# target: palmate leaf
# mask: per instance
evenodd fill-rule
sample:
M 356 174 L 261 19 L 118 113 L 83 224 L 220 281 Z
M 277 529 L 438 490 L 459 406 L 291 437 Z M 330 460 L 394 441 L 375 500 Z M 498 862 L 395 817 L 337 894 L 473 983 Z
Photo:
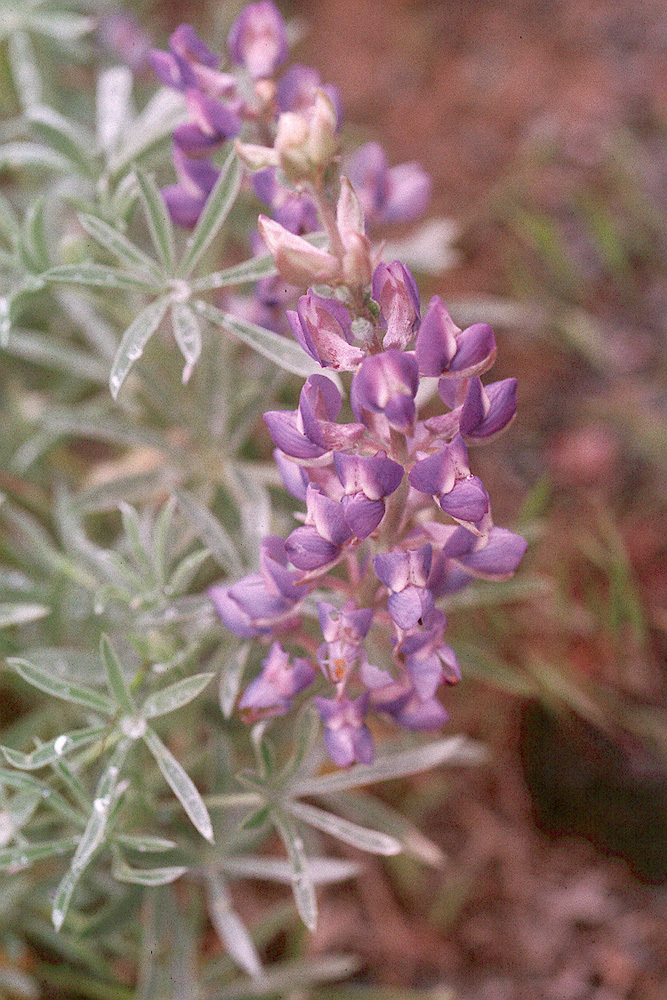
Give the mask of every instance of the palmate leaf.
M 4 628 L 26 624 L 44 617 L 51 613 L 51 608 L 41 604 L 31 603 L 0 602 L 0 628 Z
M 28 167 L 53 170 L 69 174 L 72 165 L 69 160 L 60 153 L 41 143 L 22 141 L 13 141 L 0 146 L 0 170 L 17 170 Z
M 84 262 L 75 264 L 54 266 L 40 276 L 46 282 L 79 285 L 102 288 L 144 290 L 148 292 L 154 291 L 154 283 L 152 279 L 136 272 L 126 271 L 107 265 L 90 262 Z
M 154 147 L 168 138 L 176 127 L 186 119 L 187 113 L 184 99 L 180 93 L 165 87 L 158 91 L 134 120 L 127 124 L 124 134 L 124 141 L 109 159 L 108 169 L 113 178 L 120 175 Z
M 287 852 L 292 874 L 292 887 L 296 905 L 300 916 L 307 928 L 312 931 L 316 930 L 317 920 L 317 900 L 309 862 L 302 839 L 296 827 L 289 816 L 280 808 L 276 806 L 270 809 L 271 818 L 282 840 Z
M 67 853 L 77 844 L 77 839 L 73 837 L 65 837 L 53 841 L 8 847 L 0 849 L 0 870 L 15 870 L 19 868 L 27 867 L 37 861 Z
M 214 673 L 201 673 L 178 681 L 166 688 L 147 697 L 142 706 L 142 715 L 146 718 L 152 718 L 164 715 L 183 707 L 195 698 L 203 691 L 213 678 Z
M 169 304 L 169 298 L 165 296 L 156 300 L 148 306 L 138 315 L 124 334 L 114 359 L 109 377 L 109 385 L 112 396 L 116 398 L 125 379 L 134 363 L 142 355 L 145 345 L 158 328 L 167 311 Z
M 131 740 L 123 740 L 118 745 L 97 785 L 92 811 L 85 829 L 79 841 L 68 871 L 56 891 L 52 907 L 52 921 L 56 930 L 60 930 L 66 916 L 73 894 L 80 879 L 95 853 L 103 841 L 111 812 L 115 804 L 116 792 L 121 768 L 131 744 Z
M 61 758 L 64 754 L 73 752 L 108 734 L 108 726 L 95 726 L 62 734 L 28 754 L 24 754 L 9 747 L 0 746 L 0 750 L 9 764 L 21 770 L 35 770 L 45 766 Z
M 220 271 L 212 273 L 194 281 L 191 284 L 192 291 L 197 294 L 206 291 L 226 287 L 255 282 L 277 274 L 274 260 L 271 254 L 266 253 L 259 255 L 241 263 Z
M 185 490 L 180 490 L 176 495 L 179 506 L 195 530 L 198 536 L 206 545 L 211 555 L 220 566 L 231 574 L 238 575 L 242 572 L 243 566 L 240 556 L 232 539 L 220 522 L 194 495 Z
M 105 386 L 108 376 L 108 367 L 95 357 L 56 341 L 52 338 L 30 330 L 13 327 L 4 348 L 10 354 L 43 366 L 80 377 Z
M 171 309 L 172 326 L 176 342 L 186 363 L 182 377 L 184 385 L 188 382 L 193 369 L 201 354 L 202 346 L 202 336 L 199 321 L 192 309 L 187 303 L 172 302 Z
M 148 728 L 143 736 L 144 741 L 154 757 L 165 779 L 180 802 L 196 828 L 206 840 L 213 843 L 213 829 L 208 811 L 199 792 L 189 776 L 152 729 Z
M 107 635 L 102 634 L 100 641 L 100 655 L 105 666 L 109 688 L 120 711 L 130 716 L 136 714 L 136 707 L 128 686 L 121 664 Z
M 159 288 L 163 283 L 163 277 L 155 261 L 116 229 L 100 218 L 89 214 L 80 213 L 79 220 L 85 231 L 117 258 L 121 265 L 132 273 L 138 272 L 154 282 L 154 287 Z
M 158 256 L 164 268 L 169 272 L 173 270 L 175 258 L 174 232 L 171 220 L 164 201 L 153 177 L 145 174 L 136 164 L 133 171 L 136 176 L 152 242 Z
M 96 147 L 93 135 L 53 109 L 44 105 L 33 105 L 28 109 L 27 117 L 37 137 L 55 151 L 66 157 L 74 167 L 79 169 L 85 176 L 93 177 L 96 173 L 91 155 Z
M 213 325 L 220 328 L 268 359 L 284 370 L 305 378 L 317 372 L 321 373 L 322 369 L 320 365 L 307 355 L 297 343 L 258 325 L 228 313 L 202 300 L 193 301 L 193 309 Z
M 108 155 L 116 149 L 125 129 L 134 115 L 131 97 L 133 81 L 132 71 L 126 66 L 114 66 L 103 71 L 98 75 L 96 95 L 96 113 L 97 135 L 101 147 Z
M 305 803 L 287 800 L 282 805 L 293 815 L 304 822 L 332 836 L 361 850 L 371 853 L 388 856 L 400 853 L 402 849 L 401 843 L 395 838 L 387 834 L 361 826 L 334 814 Z
M 219 177 L 207 200 L 203 211 L 192 235 L 188 240 L 186 252 L 179 268 L 179 277 L 186 279 L 190 277 L 200 259 L 218 232 L 229 214 L 238 195 L 243 174 L 237 154 L 233 149 L 224 163 Z
M 114 709 L 113 702 L 105 695 L 86 686 L 66 681 L 41 668 L 27 660 L 16 658 L 8 658 L 7 663 L 28 683 L 49 695 L 81 706 L 94 712 L 109 716 L 113 715 Z
M 118 857 L 114 860 L 112 871 L 114 878 L 122 882 L 150 887 L 165 885 L 171 883 L 179 878 L 188 871 L 187 866 L 162 866 L 144 869 L 137 869 L 128 865 L 126 861 Z
M 252 977 L 257 978 L 262 976 L 263 971 L 258 951 L 246 926 L 234 909 L 231 897 L 224 879 L 218 873 L 211 873 L 207 879 L 207 899 L 209 916 L 221 942 L 232 959 Z

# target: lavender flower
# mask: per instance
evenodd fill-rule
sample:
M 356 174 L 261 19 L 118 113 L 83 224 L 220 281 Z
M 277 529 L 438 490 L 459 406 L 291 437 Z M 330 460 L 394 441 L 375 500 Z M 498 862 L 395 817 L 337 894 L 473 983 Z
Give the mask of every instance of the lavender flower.
M 475 324 L 463 331 L 455 324 L 440 297 L 434 295 L 422 319 L 416 339 L 415 348 L 420 374 L 430 376 L 452 376 L 460 378 L 478 375 L 490 368 L 496 357 L 496 345 L 491 327 L 483 323 Z
M 294 696 L 311 684 L 316 675 L 316 670 L 307 659 L 299 657 L 292 659 L 277 641 L 272 644 L 268 655 L 262 662 L 262 671 L 246 688 L 239 702 L 239 708 L 249 722 L 286 714 L 292 706 Z
M 420 460 L 415 464 L 409 474 L 410 485 L 419 492 L 434 496 L 442 510 L 458 521 L 468 526 L 478 526 L 489 512 L 489 496 L 480 479 L 470 473 L 467 450 L 461 436 L 457 435 L 451 443 L 446 445 L 437 453 Z
M 205 160 L 197 160 L 187 156 L 179 147 L 173 146 L 172 156 L 178 180 L 178 184 L 166 186 L 160 190 L 173 222 L 185 228 L 194 227 L 202 211 L 207 199 L 219 176 L 219 171 Z
M 364 722 L 369 702 L 369 696 L 367 692 L 354 701 L 344 696 L 334 700 L 316 697 L 314 701 L 324 725 L 324 744 L 333 762 L 342 767 L 346 767 L 356 761 L 367 764 L 373 760 L 374 748 L 371 734 Z
M 329 367 L 339 370 L 355 370 L 365 357 L 364 352 L 352 344 L 351 323 L 349 312 L 339 301 L 321 297 L 311 290 L 300 298 L 296 311 L 288 311 L 286 315 L 295 337 L 305 351 L 323 367 Z
M 387 608 L 392 619 L 399 629 L 405 630 L 410 629 L 428 618 L 434 607 L 433 596 L 427 585 L 432 562 L 432 546 L 428 543 L 416 549 L 405 551 L 395 549 L 390 552 L 376 555 L 373 560 L 373 566 L 376 576 L 387 587 L 389 594 Z
M 394 348 L 405 350 L 412 340 L 420 319 L 420 310 L 419 295 L 415 279 L 409 270 L 397 260 L 387 264 L 381 262 L 374 271 L 372 281 L 373 296 L 380 307 L 380 316 L 387 329 L 383 339 L 383 346 L 386 350 Z
M 377 422 L 373 420 L 373 414 L 383 414 L 388 427 L 404 432 L 412 427 L 416 418 L 415 398 L 419 382 L 418 366 L 414 355 L 391 349 L 379 354 L 367 356 L 352 380 L 350 402 L 356 419 L 375 426 Z
M 371 457 L 334 452 L 333 456 L 335 469 L 344 491 L 342 504 L 345 520 L 356 537 L 360 539 L 366 538 L 378 527 L 385 513 L 385 505 L 384 498 L 392 494 L 399 486 L 403 478 L 404 471 L 402 466 L 386 457 L 386 452 L 380 451 Z
M 417 162 L 409 162 L 390 168 L 385 153 L 380 144 L 371 142 L 361 146 L 353 155 L 348 166 L 348 175 L 356 190 L 369 224 L 374 225 L 409 222 L 418 218 L 425 212 L 431 193 L 431 178 Z
M 287 57 L 287 37 L 283 19 L 275 4 L 268 0 L 260 0 L 246 5 L 231 27 L 228 37 L 228 45 L 230 56 L 235 63 L 243 65 L 253 79 L 270 78 Z

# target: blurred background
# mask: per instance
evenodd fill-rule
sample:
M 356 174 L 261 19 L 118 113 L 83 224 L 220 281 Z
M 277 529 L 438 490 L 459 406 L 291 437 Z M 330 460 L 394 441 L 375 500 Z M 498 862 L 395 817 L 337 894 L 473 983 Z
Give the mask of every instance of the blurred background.
M 471 456 L 494 501 L 495 522 L 526 534 L 531 546 L 514 580 L 461 592 L 449 606 L 450 640 L 459 653 L 465 680 L 446 696 L 452 727 L 486 743 L 489 760 L 477 768 L 385 784 L 376 792 L 409 816 L 446 854 L 446 864 L 431 870 L 404 856 L 378 861 L 365 857 L 363 877 L 324 896 L 319 930 L 310 940 L 277 936 L 269 956 L 351 950 L 362 958 L 355 982 L 387 1000 L 426 996 L 475 1000 L 663 1000 L 667 994 L 667 708 L 665 700 L 667 618 L 667 3 L 654 2 L 557 0 L 296 0 L 279 4 L 298 38 L 292 59 L 312 65 L 342 92 L 347 150 L 371 139 L 382 143 L 392 164 L 418 159 L 434 179 L 429 225 L 385 234 L 412 252 L 424 302 L 439 293 L 461 326 L 484 319 L 493 325 L 500 350 L 492 379 L 519 378 L 519 414 L 509 433 Z M 143 2 L 126 6 L 159 46 L 178 23 L 189 20 L 215 50 L 243 4 Z M 109 21 L 105 44 L 122 53 L 122 32 L 114 38 Z M 355 998 L 354 986 L 330 994 Z

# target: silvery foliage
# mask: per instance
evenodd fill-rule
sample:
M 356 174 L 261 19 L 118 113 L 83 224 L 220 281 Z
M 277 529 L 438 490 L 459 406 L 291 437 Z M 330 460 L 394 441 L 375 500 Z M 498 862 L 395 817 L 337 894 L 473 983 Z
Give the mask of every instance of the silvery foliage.
M 481 751 L 459 736 L 424 740 L 413 737 L 379 753 L 373 763 L 325 774 L 319 716 L 308 703 L 287 718 L 243 727 L 233 711 L 243 683 L 257 671 L 261 652 L 223 630 L 205 593 L 206 585 L 254 570 L 262 537 L 287 521 L 288 510 L 273 463 L 255 456 L 254 439 L 263 410 L 320 368 L 295 342 L 214 303 L 220 289 L 242 290 L 276 273 L 269 253 L 236 264 L 232 252 L 256 226 L 238 158 L 228 145 L 216 158 L 221 173 L 195 228 L 186 238 L 173 227 L 153 174 L 166 162 L 169 136 L 187 115 L 181 94 L 164 87 L 138 94 L 126 66 L 97 70 L 94 116 L 77 116 L 42 72 L 41 47 L 45 38 L 61 62 L 89 57 L 90 14 L 27 0 L 21 5 L 3 3 L 0 24 L 16 95 L 17 114 L 5 124 L 0 158 L 0 333 L 4 366 L 0 512 L 0 633 L 5 664 L 1 683 L 20 700 L 23 710 L 2 733 L 0 784 L 0 947 L 15 954 L 21 939 L 37 940 L 86 969 L 92 980 L 114 982 L 119 961 L 137 969 L 139 996 L 158 997 L 178 982 L 181 996 L 241 995 L 247 977 L 257 980 L 251 991 L 280 993 L 351 971 L 349 956 L 263 967 L 260 950 L 279 924 L 279 910 L 250 930 L 235 909 L 235 885 L 246 879 L 290 884 L 298 913 L 311 930 L 317 923 L 317 887 L 354 877 L 358 866 L 326 852 L 335 840 L 381 856 L 406 850 L 430 865 L 441 862 L 440 853 L 406 819 L 358 789 L 441 765 L 475 763 Z M 199 943 L 208 916 L 226 955 L 203 960 Z M 272 830 L 284 843 L 282 858 L 262 850 Z M 33 989 L 18 970 L 12 990 Z

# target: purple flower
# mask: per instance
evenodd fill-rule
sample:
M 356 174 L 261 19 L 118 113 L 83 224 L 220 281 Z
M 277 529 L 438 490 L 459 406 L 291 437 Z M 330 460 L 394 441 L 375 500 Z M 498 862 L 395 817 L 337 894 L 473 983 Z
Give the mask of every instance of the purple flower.
M 357 608 L 353 601 L 348 601 L 340 611 L 328 602 L 318 602 L 318 614 L 325 641 L 317 650 L 318 662 L 322 671 L 327 678 L 342 689 L 355 665 L 360 661 L 366 666 L 366 658 L 361 644 L 368 632 L 373 618 L 373 608 Z
M 247 4 L 231 27 L 228 37 L 228 47 L 232 61 L 244 66 L 252 79 L 261 79 L 271 77 L 279 65 L 283 63 L 287 57 L 287 38 L 284 21 L 275 4 L 268 0 Z
M 294 63 L 283 75 L 277 87 L 276 96 L 276 101 L 281 112 L 294 112 L 307 116 L 312 108 L 318 91 L 323 90 L 330 99 L 334 107 L 339 123 L 341 118 L 341 102 L 340 95 L 336 87 L 329 84 L 323 85 L 318 71 L 314 68 Z
M 311 483 L 307 488 L 306 497 L 307 510 L 306 523 L 292 532 L 285 541 L 285 549 L 293 565 L 304 571 L 319 569 L 336 559 L 340 553 L 341 545 L 350 539 L 352 532 L 345 519 L 343 507 L 340 502 L 327 496 L 316 486 Z
M 382 343 L 385 350 L 394 348 L 404 351 L 410 343 L 419 324 L 420 314 L 419 294 L 414 277 L 408 269 L 398 261 L 394 261 L 389 264 L 382 262 L 375 269 L 372 280 L 372 291 L 373 297 L 380 307 L 380 317 L 387 329 Z
M 345 519 L 355 536 L 360 539 L 368 537 L 380 523 L 385 513 L 384 498 L 394 492 L 402 481 L 404 470 L 399 464 L 387 458 L 385 452 L 380 451 L 371 457 L 345 454 L 340 452 L 334 452 L 334 466 L 344 491 L 342 500 Z
M 527 543 L 522 537 L 506 529 L 494 526 L 482 536 L 463 527 L 432 522 L 421 525 L 421 537 L 428 536 L 434 547 L 434 555 L 428 585 L 436 597 L 458 590 L 476 577 L 491 580 L 502 581 L 510 578 L 516 570 L 527 548 Z
M 223 96 L 232 97 L 236 95 L 236 79 L 232 75 L 219 72 L 217 68 L 221 59 L 207 47 L 189 24 L 181 24 L 171 35 L 169 41 L 169 52 L 153 49 L 148 54 L 149 61 L 158 78 L 167 86 L 183 91 L 187 88 L 197 88 L 212 96 Z
M 252 180 L 253 187 L 258 197 L 266 204 L 270 206 L 273 219 L 290 232 L 299 235 L 312 232 L 318 229 L 319 225 L 316 207 L 312 199 L 298 193 L 280 184 L 276 177 L 276 168 L 270 167 L 254 173 Z
M 368 706 L 369 696 L 367 692 L 355 700 L 351 700 L 344 696 L 333 700 L 318 697 L 314 699 L 317 708 L 324 725 L 324 744 L 329 755 L 335 764 L 341 767 L 347 767 L 355 761 L 366 764 L 372 763 L 374 750 L 371 734 L 364 721 Z
M 176 127 L 173 133 L 173 140 L 176 146 L 189 154 L 200 154 L 214 150 L 229 138 L 238 134 L 241 127 L 241 120 L 234 111 L 216 99 L 194 88 L 187 88 L 185 92 L 186 102 L 192 119 Z
M 416 416 L 415 397 L 419 383 L 418 367 L 414 355 L 391 349 L 365 358 L 352 380 L 350 401 L 353 412 L 357 420 L 369 422 L 368 414 L 384 414 L 389 426 L 404 432 L 413 426 Z
M 459 417 L 459 432 L 469 440 L 474 442 L 490 441 L 509 426 L 515 417 L 517 408 L 517 379 L 511 378 L 483 386 L 478 376 L 470 379 Z
M 307 589 L 297 586 L 301 574 L 289 569 L 284 540 L 275 536 L 269 536 L 262 541 L 260 548 L 260 572 L 248 575 L 231 586 L 216 586 L 209 588 L 208 594 L 223 624 L 238 637 L 245 638 L 270 635 L 280 628 L 286 628 L 294 623 L 296 606 L 305 595 Z
M 193 159 L 185 155 L 182 150 L 175 145 L 172 150 L 172 156 L 178 180 L 178 184 L 166 186 L 160 190 L 173 222 L 185 228 L 191 228 L 195 226 L 203 209 L 207 199 L 219 176 L 219 171 L 211 164 L 206 161 Z
M 461 435 L 456 435 L 452 442 L 444 446 L 440 451 L 417 462 L 409 473 L 409 484 L 419 492 L 434 496 L 442 510 L 461 523 L 472 526 L 477 525 L 484 520 L 489 511 L 489 496 L 480 479 L 470 473 L 467 450 Z
M 453 649 L 443 641 L 446 619 L 444 614 L 435 608 L 428 619 L 427 627 L 414 630 L 402 639 L 400 646 L 400 652 L 406 667 L 407 672 L 420 699 L 425 701 L 433 697 L 441 682 L 452 684 L 460 680 L 460 671 L 457 659 Z
M 316 670 L 307 659 L 298 657 L 291 661 L 289 655 L 277 641 L 272 644 L 268 655 L 262 662 L 262 671 L 246 688 L 239 702 L 239 706 L 247 722 L 286 714 L 291 707 L 294 696 L 310 684 L 316 676 Z
M 350 316 L 346 308 L 337 300 L 324 298 L 309 290 L 307 294 L 300 297 L 296 311 L 290 309 L 286 314 L 295 337 L 303 349 L 323 367 L 329 367 L 339 370 L 353 370 L 357 368 L 365 356 L 364 352 L 352 344 L 351 323 Z
M 427 585 L 432 562 L 432 546 L 428 543 L 416 549 L 405 551 L 395 549 L 390 552 L 376 555 L 373 560 L 373 567 L 377 577 L 390 591 L 387 608 L 394 623 L 402 630 L 408 630 L 428 618 L 434 607 L 432 594 Z
M 422 318 L 416 340 L 415 351 L 421 375 L 440 376 L 445 374 L 459 378 L 480 374 L 493 365 L 496 354 L 496 344 L 491 327 L 484 323 L 474 324 L 463 331 L 456 326 L 439 296 L 434 296 Z
M 384 149 L 377 143 L 368 143 L 357 149 L 349 163 L 348 172 L 370 225 L 413 221 L 425 212 L 431 193 L 431 178 L 417 162 L 403 163 L 390 169 Z
M 402 728 L 414 731 L 427 732 L 438 730 L 448 721 L 448 715 L 436 697 L 420 698 L 409 678 L 406 678 L 378 688 L 371 692 L 371 703 L 374 709 L 390 716 Z
M 274 443 L 281 451 L 298 462 L 313 464 L 328 460 L 329 453 L 335 448 L 350 447 L 364 432 L 364 426 L 357 424 L 340 425 L 333 423 L 341 410 L 342 401 L 339 391 L 331 380 L 324 375 L 314 374 L 307 379 L 301 391 L 298 411 L 269 411 L 264 414 L 264 420 Z

